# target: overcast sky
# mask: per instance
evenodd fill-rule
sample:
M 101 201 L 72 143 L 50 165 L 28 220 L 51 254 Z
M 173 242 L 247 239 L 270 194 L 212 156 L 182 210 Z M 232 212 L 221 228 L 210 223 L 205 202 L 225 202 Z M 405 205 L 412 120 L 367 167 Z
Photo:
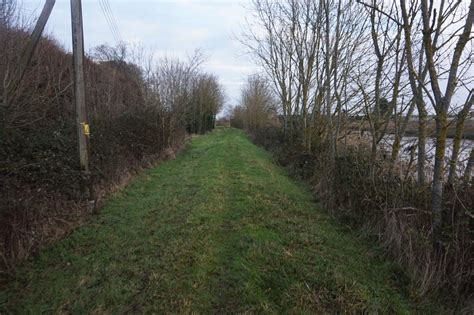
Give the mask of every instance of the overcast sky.
M 202 48 L 206 54 L 210 56 L 209 60 L 205 65 L 205 70 L 217 75 L 226 91 L 228 102 L 233 105 L 238 102 L 240 89 L 247 75 L 258 70 L 244 53 L 244 49 L 240 43 L 234 39 L 233 34 L 238 34 L 246 21 L 248 0 L 113 0 L 109 0 L 122 40 L 129 43 L 139 44 L 158 57 L 165 55 L 184 58 L 198 48 Z M 86 50 L 104 43 L 112 44 L 116 43 L 100 5 L 99 0 L 83 0 L 84 33 Z M 53 35 L 66 49 L 71 50 L 71 40 L 70 7 L 69 0 L 57 0 L 47 25 L 46 32 Z M 24 0 L 22 6 L 23 14 L 32 17 L 40 13 L 44 0 Z

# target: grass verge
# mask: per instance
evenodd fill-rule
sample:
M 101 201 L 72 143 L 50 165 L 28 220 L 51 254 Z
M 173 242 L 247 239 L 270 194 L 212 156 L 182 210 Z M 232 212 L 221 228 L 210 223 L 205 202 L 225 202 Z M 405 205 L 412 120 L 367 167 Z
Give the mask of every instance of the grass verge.
M 19 267 L 15 277 L 0 294 L 0 313 L 161 313 L 166 312 L 189 313 L 326 313 L 330 312 L 409 313 L 419 311 L 397 278 L 398 272 L 395 265 L 379 258 L 375 250 L 348 231 L 339 227 L 314 202 L 307 185 L 289 179 L 284 170 L 273 164 L 269 154 L 252 144 L 240 130 L 223 128 L 192 140 L 183 154 L 153 169 L 146 171 L 121 192 L 109 199 L 101 213 L 69 236 Z

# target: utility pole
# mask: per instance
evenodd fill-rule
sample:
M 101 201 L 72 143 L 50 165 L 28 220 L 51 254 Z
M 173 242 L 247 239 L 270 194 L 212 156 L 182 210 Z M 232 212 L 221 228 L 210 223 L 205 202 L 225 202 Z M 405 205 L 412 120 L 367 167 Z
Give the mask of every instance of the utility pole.
M 16 68 L 12 79 L 7 86 L 4 96 L 0 104 L 4 102 L 8 102 L 10 98 L 15 94 L 15 92 L 23 78 L 26 71 L 30 63 L 35 49 L 41 37 L 42 33 L 51 13 L 55 3 L 55 0 L 46 0 L 44 6 L 36 24 L 29 38 L 20 58 L 20 62 L 17 68 Z
M 90 132 L 87 114 L 85 96 L 84 61 L 84 45 L 83 32 L 82 9 L 81 0 L 71 0 L 71 12 L 72 34 L 73 57 L 74 69 L 74 93 L 76 109 L 76 123 L 78 138 L 80 164 L 82 179 L 82 187 L 85 194 L 88 199 L 90 208 L 95 211 L 95 203 L 89 165 L 89 140 Z

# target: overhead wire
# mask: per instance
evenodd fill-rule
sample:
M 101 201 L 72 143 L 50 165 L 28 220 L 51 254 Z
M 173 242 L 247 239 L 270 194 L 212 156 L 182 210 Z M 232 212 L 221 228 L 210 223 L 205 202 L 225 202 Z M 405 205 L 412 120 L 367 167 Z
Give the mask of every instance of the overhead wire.
M 102 0 L 99 0 L 99 2 L 102 12 L 104 16 L 109 29 L 114 40 L 114 41 L 118 41 L 118 38 L 116 32 L 115 34 L 115 29 L 114 29 L 110 20 L 110 18 L 107 11 L 105 9 L 104 2 L 103 4 Z
M 112 14 L 111 16 L 111 11 L 109 11 L 110 6 L 108 7 L 107 8 L 107 3 L 103 0 L 99 0 L 99 2 L 100 6 L 105 18 L 112 36 L 117 43 L 117 44 L 121 44 L 121 39 L 120 34 L 118 30 L 118 26 L 114 22 L 114 18 Z
M 111 17 L 104 1 L 105 0 L 99 0 L 100 5 L 105 18 L 108 25 L 110 31 L 113 37 L 116 42 L 119 42 L 120 40 L 119 36 L 113 23 L 112 17 Z
M 118 27 L 117 21 L 111 7 L 109 0 L 103 0 L 105 4 L 106 9 L 108 9 L 109 15 L 110 17 L 111 15 L 113 25 L 117 35 L 118 35 L 119 40 L 121 41 L 122 39 L 121 33 L 119 28 Z

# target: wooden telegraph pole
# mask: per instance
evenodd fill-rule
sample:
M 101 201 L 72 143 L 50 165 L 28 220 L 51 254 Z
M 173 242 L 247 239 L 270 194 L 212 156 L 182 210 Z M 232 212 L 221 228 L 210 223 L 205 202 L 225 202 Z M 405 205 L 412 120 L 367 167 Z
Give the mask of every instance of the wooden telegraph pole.
M 74 93 L 76 109 L 76 120 L 78 139 L 79 152 L 83 191 L 88 199 L 91 210 L 95 210 L 95 203 L 89 165 L 89 140 L 90 132 L 87 114 L 85 98 L 84 60 L 84 45 L 83 32 L 82 9 L 81 0 L 71 0 L 71 12 L 72 34 L 73 57 L 74 69 Z
M 10 101 L 10 99 L 15 93 L 24 76 L 27 69 L 31 62 L 32 57 L 36 47 L 41 37 L 43 31 L 55 4 L 55 0 L 46 0 L 44 6 L 36 24 L 32 32 L 22 53 L 18 67 L 16 68 L 13 76 L 6 88 L 5 94 L 4 98 L 0 100 L 0 104 L 4 102 L 6 103 Z

